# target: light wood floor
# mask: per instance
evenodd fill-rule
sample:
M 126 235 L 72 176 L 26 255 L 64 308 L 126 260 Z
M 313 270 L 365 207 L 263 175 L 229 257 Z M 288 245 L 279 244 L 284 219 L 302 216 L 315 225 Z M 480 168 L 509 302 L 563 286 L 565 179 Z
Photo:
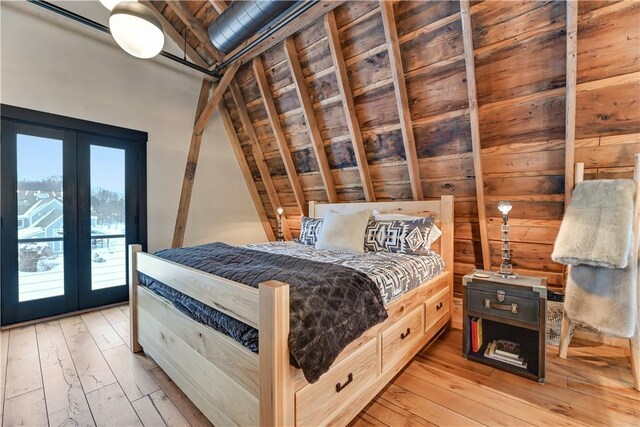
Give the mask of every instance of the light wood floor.
M 556 347 L 548 348 L 547 384 L 541 385 L 461 358 L 461 331 L 455 328 L 421 354 L 352 422 L 352 426 L 511 425 L 559 426 L 564 425 L 640 425 L 640 394 L 632 389 L 628 354 L 619 348 L 583 342 L 572 343 L 567 360 L 555 356 Z M 0 399 L 4 426 L 78 425 L 161 426 L 211 425 L 199 411 L 152 360 L 142 355 L 132 355 L 128 348 L 128 308 L 123 306 L 5 331 L 1 335 L 1 376 Z

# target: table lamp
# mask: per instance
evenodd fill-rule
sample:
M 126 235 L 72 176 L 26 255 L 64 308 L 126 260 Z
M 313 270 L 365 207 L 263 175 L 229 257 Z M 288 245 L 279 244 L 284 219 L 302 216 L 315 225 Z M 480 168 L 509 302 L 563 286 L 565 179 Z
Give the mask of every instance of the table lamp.
M 278 226 L 277 237 L 277 241 L 284 241 L 284 239 L 282 229 L 282 216 L 284 212 L 284 208 L 280 206 L 281 207 L 278 207 L 276 211 L 278 216 Z
M 513 273 L 512 268 L 512 264 L 510 263 L 511 257 L 508 231 L 509 233 L 508 216 L 509 213 L 512 209 L 512 204 L 508 201 L 500 201 L 498 205 L 498 209 L 502 214 L 502 224 L 501 228 L 502 236 L 502 261 L 499 272 L 499 275 L 504 278 L 517 278 L 517 273 Z

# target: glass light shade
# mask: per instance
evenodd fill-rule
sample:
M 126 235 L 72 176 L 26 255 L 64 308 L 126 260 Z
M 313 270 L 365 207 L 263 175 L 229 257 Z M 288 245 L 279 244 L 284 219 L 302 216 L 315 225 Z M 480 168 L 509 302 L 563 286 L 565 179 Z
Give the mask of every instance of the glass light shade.
M 282 207 L 278 207 L 277 210 L 278 215 L 282 215 L 284 212 L 284 208 Z
M 118 4 L 126 0 L 100 0 L 100 3 L 106 8 L 110 11 L 112 11 L 115 7 Z M 137 2 L 137 0 L 128 0 L 131 1 Z
M 512 209 L 512 204 L 508 201 L 500 201 L 498 205 L 498 209 L 503 215 L 507 215 Z
M 110 14 L 109 23 L 110 30 L 113 37 L 117 44 L 125 51 L 131 55 L 140 58 L 146 59 L 154 57 L 160 53 L 164 45 L 164 35 L 161 23 L 155 15 L 145 6 L 139 3 L 132 1 L 125 1 L 117 4 Z

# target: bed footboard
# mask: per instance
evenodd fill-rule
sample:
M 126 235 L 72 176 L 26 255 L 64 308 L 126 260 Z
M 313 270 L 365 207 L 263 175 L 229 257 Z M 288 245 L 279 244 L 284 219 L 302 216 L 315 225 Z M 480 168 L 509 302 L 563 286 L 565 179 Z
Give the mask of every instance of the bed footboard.
M 289 286 L 275 281 L 261 284 L 257 290 L 143 253 L 139 245 L 131 245 L 129 249 L 130 265 L 130 330 L 131 348 L 133 352 L 145 350 L 209 419 L 216 425 L 245 425 L 278 426 L 294 425 L 294 404 L 293 373 L 289 363 L 289 351 L 287 341 L 289 330 Z M 258 328 L 260 332 L 258 356 L 230 338 L 189 318 L 177 310 L 167 301 L 138 283 L 138 272 L 148 275 L 241 321 Z

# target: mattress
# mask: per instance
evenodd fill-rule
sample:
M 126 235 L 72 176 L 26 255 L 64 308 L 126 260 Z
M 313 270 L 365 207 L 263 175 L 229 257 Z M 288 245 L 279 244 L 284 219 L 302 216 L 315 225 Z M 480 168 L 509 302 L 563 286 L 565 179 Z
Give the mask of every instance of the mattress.
M 386 305 L 444 271 L 444 264 L 440 255 L 433 251 L 421 256 L 384 252 L 366 252 L 362 254 L 349 253 L 324 250 L 317 250 L 314 246 L 291 242 L 271 242 L 246 245 L 246 248 L 260 251 L 285 255 L 320 262 L 338 264 L 364 273 L 376 283 L 384 303 Z

